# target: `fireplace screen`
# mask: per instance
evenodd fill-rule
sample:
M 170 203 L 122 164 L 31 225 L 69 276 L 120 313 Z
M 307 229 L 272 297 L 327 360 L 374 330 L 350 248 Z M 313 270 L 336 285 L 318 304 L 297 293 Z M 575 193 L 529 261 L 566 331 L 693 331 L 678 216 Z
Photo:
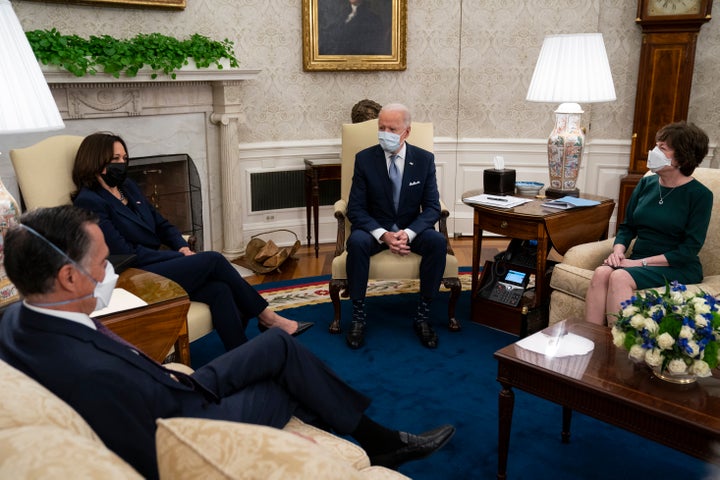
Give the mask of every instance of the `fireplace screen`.
M 195 248 L 200 252 L 203 248 L 203 231 L 201 186 L 197 170 L 191 158 L 186 154 L 176 154 L 139 157 L 131 157 L 128 168 L 128 176 L 136 182 L 149 200 L 158 211 L 184 234 L 193 236 L 195 240 Z

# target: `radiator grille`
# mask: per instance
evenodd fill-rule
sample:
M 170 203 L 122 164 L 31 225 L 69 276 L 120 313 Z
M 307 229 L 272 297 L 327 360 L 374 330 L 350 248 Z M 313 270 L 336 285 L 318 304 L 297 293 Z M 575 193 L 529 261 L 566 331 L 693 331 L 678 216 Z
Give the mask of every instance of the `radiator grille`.
M 305 207 L 305 174 L 304 170 L 294 170 L 290 171 L 252 173 L 250 177 L 251 185 L 251 210 L 255 212 L 269 210 Z M 319 181 L 319 205 L 331 205 L 340 198 L 340 180 Z

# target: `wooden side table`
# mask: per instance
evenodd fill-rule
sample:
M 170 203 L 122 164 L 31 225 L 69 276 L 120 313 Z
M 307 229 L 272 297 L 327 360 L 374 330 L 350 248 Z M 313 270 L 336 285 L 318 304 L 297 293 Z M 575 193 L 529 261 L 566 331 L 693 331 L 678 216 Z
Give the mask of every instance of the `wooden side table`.
M 528 314 L 536 315 L 538 324 L 546 326 L 550 292 L 547 265 L 547 255 L 552 246 L 562 256 L 571 246 L 607 238 L 609 221 L 615 206 L 613 199 L 583 193 L 580 197 L 600 201 L 598 206 L 559 210 L 541 206 L 545 200 L 536 199 L 511 209 L 504 209 L 465 202 L 474 209 L 471 306 L 473 321 L 524 337 L 528 332 Z M 524 269 L 535 275 L 534 296 L 528 293 L 517 308 L 494 302 L 478 295 L 484 275 L 488 274 L 487 269 L 480 272 L 480 258 L 484 230 L 507 237 L 528 240 L 537 240 L 537 259 L 534 268 Z M 483 191 L 473 190 L 463 194 L 462 198 L 478 195 Z
M 116 287 L 129 291 L 149 304 L 146 306 L 109 314 L 99 317 L 103 324 L 129 342 L 135 345 L 152 358 L 161 363 L 166 357 L 173 345 L 181 363 L 190 366 L 190 359 L 187 317 L 190 302 L 185 290 L 173 281 L 165 277 L 138 269 L 130 268 L 121 273 Z
M 341 162 L 337 159 L 305 159 L 305 188 L 308 247 L 311 241 L 311 210 L 312 210 L 314 222 L 315 248 L 315 257 L 318 258 L 319 254 L 319 227 L 318 223 L 319 213 L 319 184 L 321 181 L 336 180 L 341 180 Z

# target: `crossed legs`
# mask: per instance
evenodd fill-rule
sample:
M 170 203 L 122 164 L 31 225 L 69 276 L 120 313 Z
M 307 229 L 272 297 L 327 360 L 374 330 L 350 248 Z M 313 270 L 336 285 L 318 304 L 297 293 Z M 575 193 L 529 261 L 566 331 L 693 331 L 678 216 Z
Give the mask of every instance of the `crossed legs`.
M 624 269 L 614 269 L 608 266 L 600 266 L 595 269 L 586 295 L 585 308 L 585 317 L 587 322 L 612 326 L 615 321 L 615 314 L 619 312 L 621 303 L 632 296 L 636 288 L 636 284 L 631 275 Z

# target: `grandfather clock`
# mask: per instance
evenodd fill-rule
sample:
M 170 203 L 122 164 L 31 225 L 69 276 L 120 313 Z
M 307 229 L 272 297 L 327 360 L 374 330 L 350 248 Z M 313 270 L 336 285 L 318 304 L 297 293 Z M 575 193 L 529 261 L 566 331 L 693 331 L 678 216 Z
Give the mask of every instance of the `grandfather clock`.
M 631 153 L 628 174 L 621 180 L 618 205 L 618 224 L 623 221 L 628 200 L 639 180 L 645 174 L 648 151 L 654 147 L 656 130 L 669 123 L 687 119 L 694 64 L 696 42 L 701 26 L 711 19 L 712 0 L 638 0 L 636 23 L 642 27 L 642 39 L 632 135 Z

